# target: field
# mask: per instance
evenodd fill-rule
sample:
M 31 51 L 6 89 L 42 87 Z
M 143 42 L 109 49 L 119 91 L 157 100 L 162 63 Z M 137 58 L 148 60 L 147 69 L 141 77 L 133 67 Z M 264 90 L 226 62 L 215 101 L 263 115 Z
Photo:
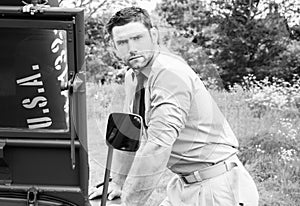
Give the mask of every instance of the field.
M 230 92 L 226 91 L 210 90 L 211 93 L 229 122 L 239 140 L 240 146 L 240 151 L 239 156 L 245 166 L 254 178 L 259 190 L 261 206 L 279 206 L 300 205 L 300 135 L 299 86 L 299 82 L 294 85 L 286 87 L 279 83 L 275 84 L 257 82 L 248 86 L 246 91 L 244 87 L 239 86 L 233 87 Z M 88 113 L 88 131 L 90 163 L 90 185 L 92 186 L 102 181 L 105 168 L 106 154 L 106 146 L 104 142 L 105 128 L 108 115 L 111 112 L 121 111 L 124 97 L 122 85 L 115 84 L 111 84 L 100 86 L 90 83 L 87 85 Z M 165 175 L 153 194 L 151 198 L 153 205 L 163 199 L 167 182 L 172 175 L 170 172 L 166 171 Z

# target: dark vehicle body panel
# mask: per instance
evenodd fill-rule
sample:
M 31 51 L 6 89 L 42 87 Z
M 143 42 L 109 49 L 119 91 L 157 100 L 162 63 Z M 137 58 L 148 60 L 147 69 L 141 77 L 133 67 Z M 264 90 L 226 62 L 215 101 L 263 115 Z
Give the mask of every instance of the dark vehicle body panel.
M 1 115 L 0 120 L 0 205 L 7 206 L 40 205 L 75 205 L 79 206 L 88 205 L 88 186 L 89 172 L 87 148 L 86 90 L 85 85 L 84 46 L 84 21 L 82 9 L 68 9 L 56 7 L 46 7 L 33 14 L 22 12 L 22 3 L 15 1 L 6 1 L 11 5 L 0 4 L 0 66 L 0 111 Z

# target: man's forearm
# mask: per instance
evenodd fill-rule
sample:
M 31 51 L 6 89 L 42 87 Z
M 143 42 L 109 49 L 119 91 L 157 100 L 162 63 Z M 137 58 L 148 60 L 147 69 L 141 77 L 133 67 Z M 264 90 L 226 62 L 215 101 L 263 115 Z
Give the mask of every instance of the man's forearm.
M 113 162 L 111 171 L 112 181 L 117 184 L 121 186 L 123 186 L 124 183 L 131 168 L 136 155 L 136 152 L 128 152 L 116 150 L 114 152 L 113 159 L 112 163 Z M 145 141 L 141 141 L 140 149 L 138 150 L 143 150 L 143 149 L 145 145 Z
M 113 163 L 111 171 L 112 181 L 117 184 L 121 186 L 123 186 L 124 183 L 129 172 L 135 157 L 135 153 L 130 152 L 132 153 L 121 151 L 114 150 L 113 161 Z
M 132 167 L 128 176 L 122 192 L 122 202 L 129 206 L 133 206 L 146 205 L 146 203 L 151 194 L 157 186 L 162 174 L 165 170 L 171 152 L 171 148 L 163 147 L 151 142 L 147 142 L 142 151 L 137 153 Z

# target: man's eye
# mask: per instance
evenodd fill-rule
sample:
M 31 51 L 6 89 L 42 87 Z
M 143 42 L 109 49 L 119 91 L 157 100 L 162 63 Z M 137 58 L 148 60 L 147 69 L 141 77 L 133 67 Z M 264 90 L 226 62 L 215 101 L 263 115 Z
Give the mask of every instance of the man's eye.
M 127 41 L 118 41 L 118 45 L 123 45 L 127 43 Z
M 138 40 L 142 37 L 140 36 L 135 36 L 137 37 L 133 37 L 133 40 Z

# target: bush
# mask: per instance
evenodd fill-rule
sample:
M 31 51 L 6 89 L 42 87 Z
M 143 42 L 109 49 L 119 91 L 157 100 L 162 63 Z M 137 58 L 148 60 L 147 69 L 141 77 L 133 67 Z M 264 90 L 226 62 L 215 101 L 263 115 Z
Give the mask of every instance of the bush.
M 114 83 L 106 83 L 103 85 L 92 83 L 89 82 L 87 87 L 88 113 L 91 117 L 95 117 L 98 121 L 104 120 L 106 121 L 109 114 L 109 113 L 114 112 L 118 112 L 122 111 L 123 104 L 124 98 L 124 90 L 123 85 L 118 84 Z
M 300 80 L 299 76 L 295 75 L 294 76 L 291 83 L 285 81 L 274 77 L 272 78 L 267 77 L 262 80 L 256 80 L 256 76 L 250 75 L 244 78 L 244 82 L 243 86 L 248 92 L 248 97 L 246 100 L 250 109 L 254 112 L 254 115 L 260 117 L 265 114 L 269 110 L 275 110 L 284 111 L 290 114 L 294 113 L 296 114 L 300 112 Z
M 212 90 L 211 92 L 218 104 L 220 108 L 226 117 L 239 140 L 240 146 L 240 150 L 239 157 L 254 178 L 258 188 L 260 196 L 260 205 L 266 206 L 273 205 L 279 205 L 284 206 L 300 204 L 300 146 L 299 85 L 300 87 L 299 77 L 295 76 L 292 85 L 286 82 L 275 78 L 266 79 L 259 81 L 253 76 L 247 76 L 243 86 L 237 84 L 230 88 L 230 92 Z
M 300 132 L 299 119 L 294 119 L 280 118 L 277 123 L 273 125 L 272 129 L 266 134 L 262 136 L 254 136 L 242 147 L 240 155 L 241 160 L 244 162 L 251 172 L 258 184 L 260 189 L 260 201 L 261 205 L 300 205 L 300 186 L 299 188 L 300 180 L 300 142 L 299 138 Z

